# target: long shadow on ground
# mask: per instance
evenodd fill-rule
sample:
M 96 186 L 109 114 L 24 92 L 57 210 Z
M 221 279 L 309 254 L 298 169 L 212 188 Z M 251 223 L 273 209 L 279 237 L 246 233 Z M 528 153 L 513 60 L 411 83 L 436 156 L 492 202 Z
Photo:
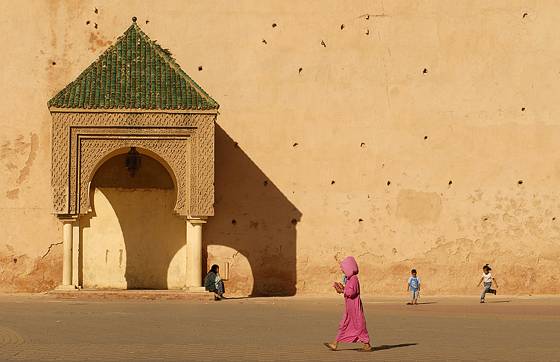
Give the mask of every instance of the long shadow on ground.
M 373 351 L 387 350 L 390 349 L 404 347 L 417 345 L 419 343 L 402 343 L 404 344 L 388 345 L 384 345 L 373 347 Z
M 418 343 L 402 343 L 402 344 L 374 346 L 372 350 L 366 352 L 372 352 L 391 349 L 418 345 Z M 336 350 L 341 351 L 358 351 L 362 352 L 362 350 L 361 346 L 360 348 L 339 348 Z

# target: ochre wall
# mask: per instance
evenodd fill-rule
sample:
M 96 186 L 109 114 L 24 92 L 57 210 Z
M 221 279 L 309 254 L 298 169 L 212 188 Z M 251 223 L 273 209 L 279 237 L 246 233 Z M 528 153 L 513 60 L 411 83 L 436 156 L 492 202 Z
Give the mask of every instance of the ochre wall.
M 259 294 L 327 293 L 338 275 L 336 260 L 351 253 L 360 263 L 363 292 L 368 295 L 401 293 L 410 267 L 416 267 L 425 284 L 425 294 L 475 294 L 482 263 L 492 263 L 502 293 L 559 293 L 560 255 L 560 164 L 559 39 L 560 3 L 523 1 L 355 1 L 245 1 L 17 2 L 0 2 L 2 43 L 0 78 L 0 290 L 36 290 L 53 288 L 60 278 L 61 227 L 50 211 L 50 116 L 45 103 L 92 62 L 137 17 L 143 31 L 172 51 L 179 64 L 221 104 L 216 139 L 216 215 L 205 227 L 208 263 L 223 260 L 231 263 L 229 290 Z

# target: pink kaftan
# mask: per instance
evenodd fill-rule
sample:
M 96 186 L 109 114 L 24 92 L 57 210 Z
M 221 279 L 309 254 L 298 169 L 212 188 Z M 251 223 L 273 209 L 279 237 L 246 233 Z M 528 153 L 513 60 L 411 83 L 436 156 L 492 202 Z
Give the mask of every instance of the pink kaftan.
M 345 312 L 340 322 L 336 339 L 337 342 L 348 342 L 353 343 L 357 342 L 366 343 L 370 342 L 369 334 L 367 330 L 363 307 L 360 297 L 360 287 L 358 277 L 358 266 L 355 258 L 350 256 L 341 261 L 341 267 L 347 278 L 346 285 L 344 289 L 345 307 Z

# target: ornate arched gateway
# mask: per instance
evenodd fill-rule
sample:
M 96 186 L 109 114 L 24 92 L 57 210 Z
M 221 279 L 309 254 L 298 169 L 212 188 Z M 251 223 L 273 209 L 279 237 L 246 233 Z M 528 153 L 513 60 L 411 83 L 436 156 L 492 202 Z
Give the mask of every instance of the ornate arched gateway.
M 63 224 L 63 241 L 64 249 L 62 289 L 78 287 L 79 236 L 80 232 L 79 217 L 91 213 L 90 184 L 96 171 L 103 162 L 120 150 L 147 150 L 167 168 L 174 181 L 177 194 L 174 211 L 186 220 L 186 288 L 201 288 L 202 260 L 202 227 L 206 218 L 213 215 L 214 191 L 214 126 L 219 105 L 179 67 L 169 52 L 150 39 L 139 27 L 133 17 L 133 23 L 121 37 L 71 83 L 48 102 L 53 121 L 52 130 L 52 183 L 54 212 Z

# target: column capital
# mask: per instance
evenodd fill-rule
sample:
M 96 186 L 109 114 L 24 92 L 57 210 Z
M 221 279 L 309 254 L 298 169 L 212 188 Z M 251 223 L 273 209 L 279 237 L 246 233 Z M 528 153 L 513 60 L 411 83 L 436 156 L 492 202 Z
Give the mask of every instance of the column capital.
M 203 224 L 207 223 L 207 219 L 205 218 L 199 218 L 187 217 L 186 219 L 189 223 L 194 224 Z
M 58 218 L 60 222 L 65 223 L 71 223 L 75 222 L 78 218 L 78 216 L 76 215 L 57 215 L 57 219 Z

